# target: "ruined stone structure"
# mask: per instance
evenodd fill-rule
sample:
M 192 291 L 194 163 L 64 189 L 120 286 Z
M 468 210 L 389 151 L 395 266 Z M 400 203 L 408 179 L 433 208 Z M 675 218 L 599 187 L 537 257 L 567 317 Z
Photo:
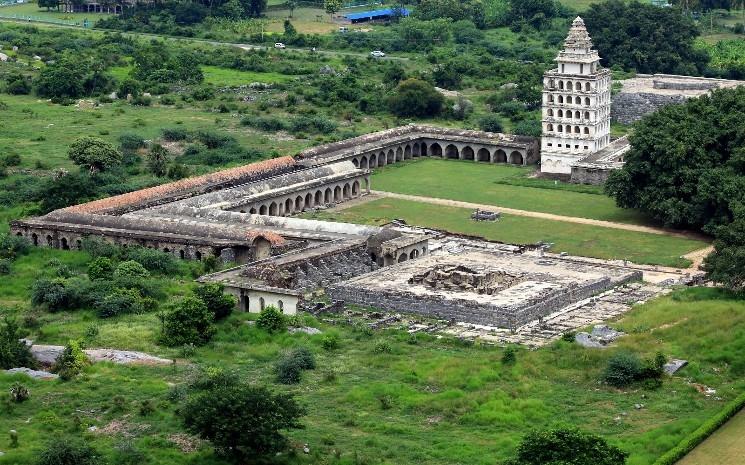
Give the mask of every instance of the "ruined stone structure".
M 611 114 L 613 121 L 625 124 L 630 124 L 666 105 L 684 103 L 686 100 L 708 94 L 712 89 L 727 88 L 745 85 L 745 81 L 739 81 L 663 74 L 645 75 L 640 74 L 633 78 L 621 81 L 622 87 L 620 92 L 614 96 L 611 108 Z
M 541 167 L 542 173 L 570 174 L 572 163 L 598 152 L 610 143 L 610 107 L 611 75 L 610 70 L 601 67 L 597 51 L 592 49 L 592 43 L 582 19 L 578 16 L 573 22 L 564 44 L 564 48 L 556 57 L 557 67 L 545 73 L 542 112 Z

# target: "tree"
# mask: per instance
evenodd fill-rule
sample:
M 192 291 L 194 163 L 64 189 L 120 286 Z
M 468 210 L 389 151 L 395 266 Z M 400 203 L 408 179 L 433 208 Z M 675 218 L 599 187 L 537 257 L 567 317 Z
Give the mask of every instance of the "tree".
M 207 307 L 203 301 L 196 297 L 188 296 L 173 306 L 170 312 L 163 316 L 163 329 L 161 339 L 164 344 L 171 346 L 180 346 L 186 344 L 202 345 L 209 341 L 215 333 L 214 320 L 214 315 Z
M 41 9 L 41 7 L 46 7 L 48 12 L 52 8 L 58 8 L 61 1 L 57 0 L 38 0 L 38 5 Z
M 148 167 L 154 175 L 161 177 L 166 174 L 169 160 L 168 159 L 168 152 L 161 144 L 153 144 L 148 154 L 147 163 Z
M 492 114 L 488 114 L 479 119 L 479 127 L 482 131 L 498 133 L 502 132 L 503 128 L 501 119 L 498 115 Z
M 196 287 L 193 292 L 207 307 L 214 315 L 215 320 L 220 320 L 225 318 L 231 314 L 236 305 L 236 301 L 233 296 L 224 294 L 224 285 L 217 283 L 212 283 Z
M 56 62 L 44 67 L 40 72 L 35 82 L 37 92 L 41 97 L 58 98 L 79 98 L 85 94 L 84 81 L 85 83 L 85 71 L 80 59 L 76 59 L 70 54 L 64 52 Z
M 19 367 L 24 367 L 33 368 L 37 365 L 36 361 L 30 351 L 29 347 L 25 342 L 21 341 L 22 335 L 16 321 L 6 316 L 0 328 L 0 368 L 5 369 L 9 369 Z
M 208 388 L 191 394 L 180 411 L 184 424 L 188 431 L 210 441 L 213 445 L 217 454 L 238 463 L 272 456 L 286 447 L 288 442 L 282 431 L 302 427 L 299 420 L 306 412 L 290 394 L 275 394 L 264 387 L 253 386 L 226 378 L 220 383 L 212 383 Z
M 85 136 L 74 141 L 68 150 L 68 157 L 76 164 L 87 169 L 92 173 L 106 170 L 121 163 L 123 157 L 121 152 L 111 144 L 99 138 L 89 136 Z
M 35 465 L 101 465 L 106 462 L 96 450 L 79 438 L 65 437 L 53 439 L 38 456 Z
M 675 8 L 660 8 L 647 3 L 641 3 L 634 1 L 627 3 L 622 0 L 611 0 L 592 4 L 583 16 L 589 33 L 597 50 L 607 66 L 617 65 L 641 73 L 669 73 L 690 75 L 703 72 L 709 57 L 703 49 L 694 47 L 694 41 L 699 33 L 692 19 L 683 15 Z
M 30 79 L 22 74 L 17 72 L 15 73 L 11 73 L 6 77 L 6 81 L 5 90 L 8 94 L 15 95 L 27 95 L 31 92 L 32 88 Z
M 418 79 L 407 79 L 398 84 L 394 92 L 387 100 L 389 108 L 395 115 L 402 116 L 432 117 L 437 115 L 441 112 L 444 101 L 444 97 L 429 83 Z
M 62 380 L 71 380 L 81 373 L 84 367 L 89 363 L 88 359 L 83 350 L 79 341 L 74 340 L 70 340 L 56 360 L 51 370 L 58 374 Z
M 248 16 L 253 18 L 257 18 L 261 16 L 267 6 L 267 0 L 241 0 Z
M 286 5 L 290 13 L 289 16 L 291 18 L 293 17 L 294 11 L 297 7 L 298 3 L 297 4 L 297 0 L 288 0 L 287 2 L 286 0 Z
M 614 446 L 610 445 L 602 437 L 573 428 L 557 428 L 551 430 L 531 432 L 525 435 L 517 449 L 516 456 L 505 465 L 624 465 L 629 454 Z
M 323 4 L 326 12 L 330 15 L 333 21 L 333 15 L 341 9 L 343 5 L 341 0 L 324 0 Z
M 550 22 L 551 19 L 557 16 L 558 10 L 555 0 L 510 0 L 510 4 L 506 16 L 507 22 L 513 30 L 517 31 L 524 25 L 529 25 L 537 29 L 541 29 Z
M 715 251 L 705 258 L 703 268 L 707 273 L 709 279 L 722 284 L 733 291 L 741 294 L 745 293 L 745 212 L 737 212 L 737 218 L 730 224 L 721 226 L 715 231 L 717 238 L 714 242 Z

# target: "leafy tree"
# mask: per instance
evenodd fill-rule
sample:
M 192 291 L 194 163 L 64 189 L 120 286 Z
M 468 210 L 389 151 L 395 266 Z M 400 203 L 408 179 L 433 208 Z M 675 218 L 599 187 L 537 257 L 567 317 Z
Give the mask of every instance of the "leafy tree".
M 323 5 L 326 12 L 333 18 L 333 15 L 337 13 L 341 9 L 343 5 L 341 0 L 324 0 Z
M 16 321 L 6 316 L 0 327 L 0 368 L 5 369 L 20 367 L 26 367 L 33 368 L 37 365 L 36 361 L 32 355 L 28 346 L 25 342 L 21 341 L 22 335 Z
M 56 438 L 49 442 L 44 449 L 38 456 L 35 465 L 103 465 L 106 461 L 96 450 L 81 439 L 68 437 Z
M 573 428 L 558 428 L 544 431 L 534 431 L 525 435 L 517 449 L 516 457 L 506 463 L 506 465 L 624 465 L 629 454 L 616 447 L 608 444 L 606 440 L 596 435 Z
M 714 242 L 715 251 L 705 259 L 703 269 L 707 272 L 708 278 L 716 282 L 721 283 L 731 290 L 741 294 L 745 292 L 745 212 L 738 210 L 736 219 L 730 224 L 718 227 L 715 231 L 717 238 Z
M 399 116 L 433 117 L 437 115 L 441 112 L 444 101 L 444 97 L 428 82 L 416 79 L 407 79 L 398 84 L 394 92 L 387 100 L 390 111 Z
M 647 3 L 640 3 L 636 1 L 610 0 L 592 4 L 583 17 L 596 48 L 607 66 L 617 65 L 641 73 L 669 73 L 690 75 L 703 72 L 708 59 L 705 51 L 694 46 L 694 40 L 698 35 L 698 31 L 692 19 L 680 13 L 676 8 L 660 8 Z
M 261 328 L 269 332 L 280 332 L 286 330 L 287 323 L 284 316 L 280 310 L 273 306 L 267 306 L 266 308 L 262 309 L 256 323 L 257 327 Z
M 267 6 L 267 0 L 242 0 L 246 13 L 249 17 L 256 18 L 260 17 L 266 8 Z
M 78 98 L 85 95 L 85 71 L 80 59 L 72 56 L 72 54 L 63 54 L 56 62 L 43 68 L 36 79 L 35 83 L 38 94 L 43 97 L 72 98 Z
M 503 131 L 502 121 L 500 117 L 494 114 L 488 114 L 479 119 L 479 128 L 483 131 L 490 132 L 494 132 L 498 133 Z
M 123 157 L 121 152 L 108 142 L 96 137 L 84 136 L 74 141 L 68 150 L 68 157 L 76 164 L 86 168 L 92 173 L 106 170 L 121 163 Z
M 151 275 L 144 266 L 133 260 L 129 260 L 121 263 L 117 266 L 112 276 L 116 279 L 147 278 Z
M 91 280 L 95 280 L 110 279 L 115 269 L 113 262 L 108 257 L 97 257 L 88 264 L 87 274 Z
M 420 0 L 419 5 L 413 14 L 419 19 L 425 20 L 440 19 L 450 19 L 454 21 L 468 20 L 480 28 L 485 27 L 485 9 L 482 0 Z
M 61 1 L 57 0 L 38 0 L 37 2 L 39 7 L 46 7 L 49 12 L 51 8 L 58 8 Z
M 6 78 L 5 90 L 8 94 L 15 95 L 26 95 L 30 94 L 32 89 L 31 80 L 27 77 L 20 73 L 10 73 Z
M 58 374 L 62 380 L 71 380 L 81 373 L 84 367 L 89 363 L 88 359 L 83 350 L 79 341 L 74 340 L 70 340 L 64 348 L 62 353 L 58 356 L 51 370 Z
M 518 31 L 524 25 L 529 25 L 537 29 L 541 29 L 549 23 L 551 19 L 557 16 L 558 10 L 557 3 L 553 0 L 510 0 L 510 4 L 506 16 L 506 20 L 513 30 Z
M 161 177 L 166 174 L 169 160 L 168 159 L 168 152 L 161 144 L 153 144 L 148 154 L 147 163 L 149 168 L 154 175 Z
M 215 332 L 214 321 L 214 315 L 199 298 L 190 296 L 185 298 L 173 306 L 170 312 L 163 316 L 163 332 L 161 338 L 162 342 L 170 346 L 181 346 L 185 344 L 203 345 L 211 339 Z
M 282 450 L 287 446 L 289 440 L 281 433 L 285 430 L 301 428 L 299 420 L 306 412 L 290 394 L 275 394 L 264 387 L 253 386 L 227 378 L 221 383 L 214 384 L 208 388 L 191 394 L 180 410 L 181 415 L 188 431 L 210 441 L 213 445 L 217 454 L 238 463 L 269 457 Z
M 194 288 L 194 294 L 201 300 L 202 300 L 209 310 L 213 312 L 215 320 L 220 320 L 225 318 L 231 314 L 236 305 L 236 301 L 233 296 L 224 294 L 224 285 L 217 283 L 211 283 Z

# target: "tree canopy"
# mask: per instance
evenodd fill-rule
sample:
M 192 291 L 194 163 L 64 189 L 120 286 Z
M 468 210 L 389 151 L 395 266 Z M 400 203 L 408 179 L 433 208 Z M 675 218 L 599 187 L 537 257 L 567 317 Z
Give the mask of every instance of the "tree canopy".
M 640 73 L 668 73 L 690 75 L 700 74 L 705 68 L 708 58 L 705 51 L 694 47 L 694 40 L 699 33 L 692 19 L 684 15 L 676 8 L 660 8 L 650 4 L 633 1 L 627 3 L 621 0 L 609 0 L 592 4 L 583 16 L 593 42 L 605 64 L 610 67 L 616 65 L 620 66 L 627 70 L 635 70 Z
M 388 101 L 389 107 L 393 113 L 399 116 L 413 116 L 428 117 L 435 116 L 440 113 L 445 98 L 428 82 L 416 79 L 408 79 L 401 82 L 396 88 L 394 94 L 389 97 Z
M 121 163 L 123 154 L 110 143 L 95 137 L 85 136 L 74 141 L 71 145 L 68 151 L 68 157 L 76 164 L 86 168 L 93 172 L 103 171 Z
M 614 446 L 610 445 L 602 438 L 593 434 L 587 433 L 575 428 L 558 428 L 545 431 L 534 431 L 527 434 L 518 447 L 516 457 L 506 463 L 509 465 L 624 465 L 629 454 Z
M 738 290 L 742 290 L 745 265 L 745 154 L 745 87 L 722 89 L 680 105 L 669 105 L 641 120 L 630 137 L 631 149 L 626 155 L 624 168 L 612 173 L 606 185 L 606 190 L 614 197 L 619 206 L 640 209 L 667 226 L 700 229 L 716 237 L 716 251 L 705 263 L 707 271 L 718 281 Z

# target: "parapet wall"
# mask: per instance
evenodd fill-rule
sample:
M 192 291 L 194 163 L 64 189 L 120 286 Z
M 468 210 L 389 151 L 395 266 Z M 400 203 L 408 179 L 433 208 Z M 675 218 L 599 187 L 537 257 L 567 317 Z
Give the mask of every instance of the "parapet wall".
M 644 93 L 619 93 L 612 98 L 611 109 L 611 117 L 613 122 L 617 122 L 623 124 L 630 124 L 637 121 L 646 115 L 654 112 L 666 105 L 683 103 L 689 98 L 682 95 L 672 95 L 648 93 Z

